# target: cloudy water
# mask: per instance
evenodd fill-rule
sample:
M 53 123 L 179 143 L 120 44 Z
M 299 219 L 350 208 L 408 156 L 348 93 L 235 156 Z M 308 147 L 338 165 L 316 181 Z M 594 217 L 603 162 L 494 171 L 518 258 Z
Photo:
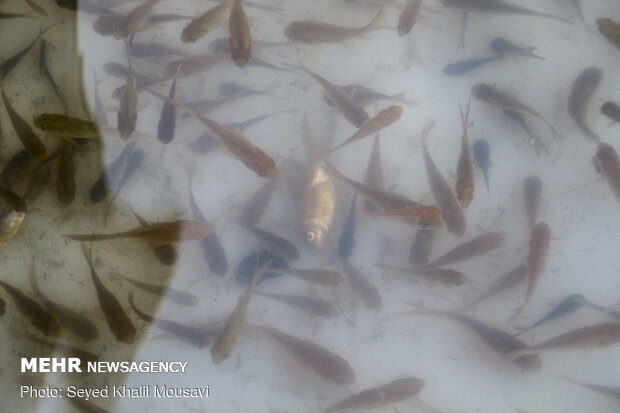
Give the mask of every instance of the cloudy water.
M 1 60 L 0 208 L 0 362 L 2 411 L 43 412 L 392 412 L 618 412 L 620 340 L 618 294 L 620 219 L 619 119 L 620 7 L 617 1 L 401 1 L 293 0 L 217 1 L 7 0 L 0 3 Z M 68 372 L 71 361 L 82 371 Z

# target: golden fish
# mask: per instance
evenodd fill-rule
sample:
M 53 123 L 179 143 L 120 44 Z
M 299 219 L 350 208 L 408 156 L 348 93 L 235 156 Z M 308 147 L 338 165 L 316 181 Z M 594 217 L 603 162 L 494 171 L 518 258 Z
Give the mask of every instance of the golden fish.
M 71 117 L 62 114 L 52 113 L 46 113 L 36 117 L 33 122 L 36 127 L 43 131 L 49 132 L 57 136 L 65 138 L 78 138 L 82 139 L 87 138 L 99 138 L 100 136 L 99 130 L 95 122 Z
M 620 200 L 620 162 L 617 153 L 613 147 L 605 143 L 599 143 L 597 153 L 595 158 L 598 167 L 605 176 L 608 184 L 617 199 Z
M 1 280 L 0 281 L 0 286 L 4 288 L 11 297 L 17 309 L 22 315 L 30 320 L 33 326 L 42 332 L 46 336 L 56 336 L 59 334 L 61 327 L 58 322 L 49 311 L 45 309 L 33 299 L 26 295 L 19 289 Z
M 316 316 L 327 318 L 336 317 L 338 313 L 335 307 L 329 302 L 324 300 L 302 295 L 293 295 L 275 294 L 256 291 L 256 294 L 284 304 L 302 311 L 304 311 Z
M 109 328 L 112 333 L 115 337 L 117 341 L 127 344 L 131 344 L 135 341 L 136 335 L 136 329 L 134 324 L 125 312 L 117 299 L 104 285 L 99 278 L 92 262 L 92 249 L 82 242 L 81 247 L 90 269 L 91 277 L 101 309 L 104 315 Z
M 333 182 L 325 170 L 325 163 L 321 161 L 315 161 L 311 166 L 310 174 L 308 176 L 299 203 L 299 214 L 301 227 L 304 232 L 306 240 L 314 247 L 319 249 L 323 247 L 331 225 L 335 206 L 335 192 Z
M 241 67 L 245 67 L 248 63 L 251 57 L 252 45 L 249 23 L 242 4 L 242 0 L 233 0 L 229 21 L 229 45 L 231 53 L 231 57 L 236 66 Z
M 404 36 L 410 33 L 417 20 L 421 6 L 422 2 L 421 0 L 409 0 L 401 13 L 397 27 L 398 34 L 401 36 Z
M 588 106 L 592 99 L 602 80 L 602 70 L 593 66 L 582 71 L 573 83 L 568 105 L 568 113 L 582 133 L 589 139 L 597 142 L 601 139 L 591 129 L 587 122 L 587 118 Z
M 473 166 L 471 158 L 468 140 L 467 128 L 470 106 L 470 102 L 469 100 L 465 116 L 463 113 L 461 106 L 460 109 L 463 131 L 461 142 L 461 149 L 457 165 L 457 177 L 455 185 L 455 190 L 457 198 L 462 208 L 465 209 L 469 206 L 473 198 L 475 185 L 473 175 Z
M 271 259 L 256 271 L 252 278 L 251 283 L 247 290 L 239 299 L 237 305 L 226 321 L 223 327 L 218 331 L 211 349 L 212 360 L 214 364 L 219 364 L 230 357 L 231 353 L 235 346 L 237 341 L 237 337 L 239 332 L 245 324 L 246 314 L 255 286 L 262 276 L 267 270 L 271 264 Z
M 18 231 L 26 216 L 27 208 L 25 201 L 17 195 L 7 189 L 0 187 L 0 201 L 3 201 L 6 205 L 0 204 L 0 250 L 3 249 Z
M 616 48 L 620 50 L 620 24 L 616 23 L 608 18 L 600 18 L 595 21 L 599 30 L 609 42 L 616 46 Z
M 434 268 L 458 262 L 467 260 L 476 256 L 485 254 L 499 247 L 505 239 L 505 234 L 500 232 L 489 232 L 478 236 L 468 241 L 462 243 L 435 260 L 425 265 L 424 268 Z
M 220 27 L 231 4 L 231 0 L 221 0 L 217 5 L 211 8 L 204 13 L 192 20 L 183 30 L 181 36 L 181 41 L 184 43 L 193 43 L 204 36 L 211 31 Z
M 542 182 L 538 176 L 528 176 L 523 183 L 526 215 L 528 219 L 530 230 L 534 228 L 538 221 L 541 204 L 542 188 Z

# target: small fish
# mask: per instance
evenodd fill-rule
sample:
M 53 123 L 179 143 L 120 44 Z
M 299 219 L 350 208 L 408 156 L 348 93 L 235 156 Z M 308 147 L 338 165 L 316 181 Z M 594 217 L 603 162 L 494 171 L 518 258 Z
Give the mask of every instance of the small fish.
M 275 189 L 276 185 L 276 180 L 275 177 L 267 180 L 253 195 L 248 201 L 245 208 L 243 210 L 240 221 L 245 226 L 250 227 L 255 226 L 260 220 L 266 211 Z
M 116 26 L 113 33 L 115 38 L 127 40 L 131 43 L 134 35 L 146 22 L 153 8 L 159 0 L 145 0 L 145 1 L 131 10 L 128 14 L 124 16 Z M 130 54 L 129 49 L 127 54 Z
M 505 239 L 505 234 L 501 232 L 489 232 L 478 236 L 468 241 L 462 243 L 440 257 L 429 263 L 424 266 L 426 268 L 435 268 L 467 260 L 476 256 L 485 254 L 499 247 Z
M 155 223 L 150 225 L 123 232 L 111 234 L 85 234 L 63 235 L 67 238 L 79 241 L 96 241 L 126 238 L 133 238 L 145 240 L 155 245 L 161 245 L 179 241 L 185 241 L 203 238 L 208 234 L 210 230 L 209 226 L 201 222 L 185 220 L 178 220 L 176 221 Z
M 361 391 L 343 400 L 324 411 L 324 413 L 349 412 L 357 412 L 361 410 L 366 410 L 379 408 L 401 402 L 415 396 L 421 392 L 425 385 L 425 381 L 419 378 L 413 377 L 404 377 L 392 381 L 384 385 Z
M 530 300 L 539 278 L 543 271 L 545 266 L 546 256 L 550 246 L 551 236 L 551 230 L 547 223 L 541 221 L 533 228 L 530 240 L 527 261 L 527 291 L 524 304 L 516 310 L 510 321 L 516 319 L 521 313 Z
M 533 109 L 512 96 L 508 93 L 487 84 L 481 83 L 472 86 L 471 90 L 472 94 L 479 100 L 481 100 L 490 105 L 500 108 L 504 110 L 518 112 L 535 116 L 545 123 L 550 129 L 554 137 L 559 138 L 561 137 L 560 133 L 553 127 L 553 125 Z
M 248 286 L 251 282 L 256 270 L 264 265 L 271 260 L 271 267 L 266 271 L 257 284 L 261 283 L 270 278 L 279 277 L 280 275 L 278 269 L 285 269 L 289 268 L 288 263 L 283 258 L 272 255 L 270 252 L 265 250 L 252 253 L 244 257 L 239 264 L 235 273 L 235 278 L 238 284 Z
M 162 109 L 158 125 L 158 132 L 157 136 L 160 142 L 167 144 L 173 140 L 175 135 L 176 117 L 176 106 L 166 101 Z M 173 80 L 168 96 L 171 98 L 175 98 L 176 83 L 177 79 L 176 76 Z
M 478 140 L 473 143 L 473 149 L 474 157 L 478 166 L 482 172 L 487 190 L 490 198 L 489 176 L 488 171 L 490 164 L 490 149 L 488 144 L 486 140 Z
M 255 90 L 242 85 L 235 82 L 228 81 L 222 83 L 218 88 L 218 93 L 223 96 L 228 97 L 237 97 L 248 96 L 265 95 L 280 98 L 272 94 L 267 90 Z
M 582 133 L 589 139 L 597 142 L 600 140 L 599 136 L 592 131 L 586 119 L 589 105 L 602 80 L 602 70 L 593 66 L 582 71 L 573 83 L 568 105 L 568 113 Z
M 467 130 L 467 126 L 471 99 L 468 103 L 466 114 L 463 114 L 462 106 L 460 109 L 463 131 L 461 142 L 461 149 L 457 165 L 457 177 L 455 185 L 455 192 L 458 200 L 462 208 L 465 209 L 469 206 L 473 198 L 475 185 L 473 175 L 473 165 L 471 160 L 468 137 Z
M 328 97 L 338 108 L 343 114 L 346 119 L 357 128 L 360 128 L 365 122 L 369 120 L 369 115 L 360 104 L 358 104 L 354 98 L 337 86 L 331 83 L 324 78 L 306 68 L 306 67 L 300 64 L 299 68 L 308 74 L 321 86 Z
M 373 146 L 364 177 L 364 182 L 365 184 L 377 189 L 384 189 L 384 175 L 381 161 L 380 142 L 378 134 L 374 140 Z M 365 204 L 365 210 L 371 212 L 378 212 L 378 209 L 373 206 L 370 202 L 366 201 Z
M 535 47 L 521 47 L 517 46 L 508 40 L 500 37 L 495 37 L 490 43 L 491 50 L 497 54 L 502 56 L 508 54 L 516 55 L 517 56 L 530 57 L 542 60 L 546 60 L 545 58 L 538 56 L 533 53 L 536 49 Z
M 360 105 L 364 108 L 378 101 L 383 100 L 399 102 L 410 106 L 418 104 L 414 101 L 406 98 L 404 93 L 400 93 L 392 95 L 381 93 L 360 84 L 349 84 L 342 86 L 337 86 L 342 90 L 348 94 Z M 328 104 L 333 105 L 332 101 L 328 99 Z
M 620 341 L 620 323 L 616 322 L 605 322 L 576 329 L 547 340 L 543 342 L 521 349 L 516 350 L 510 353 L 509 357 L 514 358 L 526 355 L 556 350 L 580 350 L 605 348 L 617 343 Z
M 547 322 L 573 313 L 583 307 L 586 302 L 584 296 L 580 294 L 576 294 L 567 297 L 558 304 L 553 307 L 546 315 L 536 322 L 526 327 L 514 327 L 520 331 L 516 336 L 523 334 L 536 327 Z
M 329 231 L 333 216 L 335 205 L 335 191 L 333 183 L 330 177 L 325 170 L 325 163 L 322 161 L 316 161 L 310 166 L 310 171 L 307 177 L 299 203 L 299 215 L 301 228 L 305 235 L 306 240 L 309 244 L 318 249 L 322 248 Z
M 57 179 L 56 186 L 57 198 L 63 205 L 67 206 L 71 204 L 75 198 L 76 191 L 75 174 L 75 167 L 73 153 L 72 143 L 63 139 L 60 146 L 60 153 L 57 166 Z
M 168 56 L 176 56 L 184 58 L 188 58 L 196 55 L 183 49 L 156 42 L 133 42 L 131 49 L 131 56 L 135 58 L 161 57 Z
M 241 67 L 245 67 L 248 63 L 251 57 L 252 46 L 252 42 L 249 23 L 242 4 L 242 0 L 232 0 L 233 2 L 230 14 L 229 23 L 229 45 L 231 53 L 231 57 L 236 66 Z
M 355 245 L 355 210 L 357 193 L 354 194 L 349 212 L 343 228 L 343 230 L 338 242 L 338 250 L 341 255 L 346 259 L 350 257 Z
M 199 299 L 193 294 L 164 286 L 151 284 L 138 281 L 125 276 L 119 273 L 115 273 L 114 275 L 123 279 L 135 287 L 152 294 L 156 295 L 174 302 L 179 305 L 189 307 L 194 307 L 199 304 Z
M 616 23 L 608 18 L 599 18 L 595 21 L 599 30 L 603 35 L 611 44 L 615 45 L 618 50 L 620 50 L 620 24 Z
M 542 182 L 538 176 L 529 176 L 524 180 L 523 184 L 525 204 L 525 209 L 530 228 L 532 231 L 538 221 L 541 206 L 542 192 Z
M 43 131 L 49 132 L 57 136 L 64 138 L 74 138 L 78 139 L 95 138 L 100 138 L 99 128 L 95 122 L 72 117 L 56 113 L 45 113 L 36 117 L 33 122 L 36 127 Z
M 30 264 L 29 279 L 30 286 L 35 296 L 60 323 L 64 327 L 85 341 L 90 341 L 99 337 L 96 325 L 89 319 L 83 316 L 71 309 L 61 304 L 55 302 L 46 297 L 41 291 L 38 286 L 35 270 L 34 259 Z
M 417 268 L 400 267 L 383 263 L 374 263 L 376 267 L 391 271 L 394 271 L 416 277 L 421 277 L 429 281 L 443 284 L 449 286 L 458 286 L 463 284 L 467 279 L 464 274 L 456 270 L 436 268 L 427 268 L 423 267 Z
M 133 297 L 133 293 L 129 292 L 128 297 L 130 306 L 137 315 L 144 320 L 173 335 L 178 337 L 184 341 L 199 348 L 203 348 L 212 342 L 217 331 L 213 329 L 205 329 L 188 326 L 171 320 L 156 318 L 149 315 L 143 312 L 136 307 Z
M 230 53 L 229 39 L 226 37 L 221 37 L 211 41 L 207 47 L 207 50 L 211 52 L 216 54 L 223 53 L 227 54 Z M 290 45 L 290 42 L 280 42 L 258 41 L 253 41 L 253 47 L 263 48 L 267 48 L 281 46 Z M 249 6 L 249 2 L 246 2 L 246 6 Z
M 424 307 L 410 302 L 405 302 L 420 309 L 409 315 L 433 315 L 448 318 L 466 327 L 473 332 L 491 349 L 501 355 L 508 355 L 515 351 L 527 348 L 527 344 L 507 333 L 497 328 L 486 325 L 472 318 L 458 313 L 435 310 Z M 542 362 L 537 354 L 532 354 L 512 358 L 511 363 L 527 371 L 538 371 L 542 366 Z
M 213 137 L 217 139 L 234 157 L 242 161 L 247 167 L 255 172 L 261 177 L 272 177 L 276 175 L 278 170 L 273 159 L 257 147 L 251 144 L 245 136 L 224 127 L 218 123 L 204 116 L 183 104 L 175 100 L 150 89 L 146 89 L 151 93 L 163 100 L 171 103 L 194 116 L 209 129 Z
M 30 13 L 20 13 L 22 14 L 8 13 L 0 12 L 0 19 L 22 18 L 32 18 L 34 17 L 28 14 Z
M 14 155 L 5 166 L 0 175 L 0 184 L 6 188 L 10 189 L 19 184 L 25 179 L 26 175 L 30 170 L 34 163 L 34 159 L 27 150 L 22 150 Z
M 114 186 L 121 176 L 130 158 L 135 147 L 136 142 L 135 140 L 128 143 L 118 157 L 110 163 L 108 167 L 103 171 L 100 177 L 92 186 L 89 195 L 91 202 L 96 203 L 100 202 L 105 198 L 110 186 Z
M 443 74 L 451 76 L 456 76 L 464 74 L 474 70 L 489 63 L 499 59 L 502 57 L 501 55 L 484 58 L 480 58 L 452 63 L 444 67 Z
M 129 74 L 129 67 L 123 64 L 118 63 L 114 62 L 109 62 L 105 64 L 104 63 L 103 67 L 106 73 L 112 76 L 126 80 Z M 137 71 L 133 70 L 133 74 L 137 82 L 146 82 L 154 79 Z
M 617 153 L 613 147 L 605 143 L 599 143 L 596 156 L 597 164 L 600 170 L 605 176 L 608 184 L 617 199 L 620 200 L 620 162 Z
M 414 267 L 421 267 L 428 263 L 428 259 L 436 231 L 427 229 L 418 229 L 410 249 L 409 260 L 410 264 Z
M 343 278 L 339 273 L 333 271 L 325 270 L 302 269 L 292 268 L 274 268 L 272 264 L 269 270 L 276 273 L 288 275 L 305 281 L 319 284 L 324 286 L 333 287 L 339 286 L 342 282 Z
M 337 309 L 329 302 L 321 299 L 300 295 L 292 295 L 274 294 L 256 291 L 256 294 L 279 302 L 302 311 L 304 311 L 316 316 L 327 318 L 336 317 L 338 313 Z
M 120 101 L 120 107 L 117 116 L 117 127 L 121 137 L 125 140 L 129 139 L 135 130 L 137 119 L 137 98 L 136 79 L 131 62 L 129 43 L 126 43 L 126 48 L 129 66 L 125 88 L 123 89 Z
M 364 137 L 374 134 L 396 122 L 400 117 L 403 111 L 402 107 L 397 105 L 393 105 L 381 111 L 374 116 L 363 123 L 355 133 L 342 143 L 331 149 L 330 154 L 343 147 Z
M 352 38 L 359 37 L 369 32 L 385 28 L 382 22 L 384 15 L 385 7 L 381 6 L 375 17 L 365 26 L 361 27 L 349 27 L 339 26 L 327 23 L 311 21 L 297 21 L 292 23 L 287 26 L 284 33 L 288 39 L 295 42 L 315 44 L 324 43 L 338 43 Z
M 221 0 L 219 3 L 191 21 L 183 30 L 181 36 L 181 41 L 184 43 L 192 43 L 203 37 L 211 31 L 219 28 L 223 23 L 226 15 L 231 5 L 231 0 Z
M 343 385 L 348 386 L 354 383 L 356 378 L 355 373 L 349 363 L 343 358 L 321 346 L 315 343 L 291 336 L 273 327 L 267 326 L 257 326 L 247 325 L 251 330 L 259 334 L 266 336 L 275 342 L 294 357 L 300 364 L 320 377 L 337 385 Z
M 24 147 L 32 156 L 42 162 L 46 158 L 47 150 L 41 140 L 32 129 L 30 125 L 17 113 L 9 101 L 1 84 L 0 85 L 0 89 L 8 115 L 17 135 Z
M 25 218 L 27 210 L 27 206 L 23 199 L 8 189 L 0 187 L 0 215 L 0 250 L 4 248 L 17 233 Z
M 409 0 L 401 13 L 397 27 L 398 34 L 402 37 L 410 33 L 417 20 L 421 6 L 423 0 Z
M 25 0 L 25 1 L 31 9 L 44 18 L 49 18 L 49 17 L 46 11 L 40 6 L 35 2 L 32 0 Z
M 21 290 L 1 280 L 0 279 L 0 284 L 11 297 L 18 311 L 25 317 L 29 319 L 33 326 L 42 332 L 46 336 L 56 336 L 60 333 L 61 326 L 49 311 L 44 308 L 33 299 L 21 292 Z
M 558 377 L 561 379 L 580 386 L 590 390 L 613 398 L 620 401 L 620 388 L 616 387 L 606 386 L 587 383 L 580 382 L 565 376 L 566 377 Z
M 49 182 L 50 174 L 49 168 L 45 165 L 41 165 L 35 169 L 32 173 L 30 180 L 28 182 L 23 198 L 26 204 L 31 204 L 35 202 L 41 194 L 47 187 Z
M 357 297 L 367 308 L 376 312 L 381 311 L 383 304 L 382 298 L 376 287 L 358 270 L 333 247 L 334 252 L 353 291 Z
M 511 119 L 525 131 L 528 135 L 530 139 L 529 142 L 533 146 L 536 151 L 539 157 L 542 149 L 548 156 L 549 154 L 547 145 L 538 135 L 534 129 L 527 121 L 523 113 L 515 111 L 503 110 L 504 115 Z
M 609 102 L 604 103 L 601 107 L 601 113 L 608 117 L 608 118 L 614 122 L 620 123 L 620 105 L 614 102 L 609 101 Z
M 225 276 L 229 266 L 227 255 L 218 237 L 216 232 L 212 230 L 207 236 L 199 240 L 200 246 L 211 273 L 221 277 Z M 192 174 L 190 174 L 188 183 L 189 189 L 188 191 L 189 195 L 190 208 L 194 219 L 207 225 L 212 226 L 205 218 L 197 204 L 191 188 Z
M 214 364 L 219 364 L 230 357 L 232 351 L 236 345 L 238 333 L 241 330 L 245 323 L 246 314 L 255 286 L 265 272 L 271 264 L 271 259 L 268 262 L 256 270 L 252 278 L 250 285 L 245 293 L 240 297 L 236 306 L 226 321 L 223 327 L 218 331 L 211 349 L 212 360 Z
M 261 248 L 264 248 L 276 256 L 286 259 L 299 259 L 300 256 L 299 251 L 291 242 L 271 232 L 263 230 L 254 226 L 245 227 L 257 237 L 261 242 Z
M 160 262 L 165 265 L 173 265 L 177 261 L 178 255 L 176 250 L 173 245 L 169 244 L 164 244 L 160 245 L 155 245 L 151 247 L 153 251 Z M 127 207 L 138 221 L 143 228 L 149 225 L 147 221 L 132 208 L 129 204 L 125 203 Z
M 46 61 L 46 47 L 47 43 L 45 39 L 40 39 L 40 51 L 39 66 L 40 70 L 44 75 L 52 87 L 55 93 L 61 102 L 66 112 L 68 111 L 67 101 L 64 96 L 61 92 L 60 89 L 54 80 L 47 66 Z
M 430 188 L 438 208 L 441 213 L 441 217 L 447 228 L 451 233 L 458 237 L 462 237 L 465 232 L 466 224 L 464 216 L 457 199 L 449 185 L 442 176 L 431 157 L 427 147 L 427 135 L 434 126 L 434 122 L 425 124 L 422 135 L 423 151 L 423 156 L 428 178 Z
M 40 30 L 36 38 L 27 46 L 19 52 L 9 58 L 3 60 L 0 64 L 0 79 L 5 79 L 11 71 L 19 62 L 30 50 L 34 46 L 41 36 L 53 27 L 53 26 L 44 30 Z
M 82 242 L 81 247 L 90 269 L 91 278 L 95 288 L 100 307 L 106 319 L 110 331 L 115 337 L 117 341 L 127 344 L 134 343 L 136 336 L 136 330 L 135 326 L 131 320 L 127 315 L 114 295 L 104 285 L 99 278 L 92 262 L 92 249 Z
M 516 15 L 533 16 L 552 19 L 567 23 L 571 22 L 563 18 L 547 13 L 538 12 L 503 0 L 440 0 L 440 3 L 445 7 L 453 8 L 480 13 Z
M 490 286 L 486 291 L 482 293 L 475 299 L 462 307 L 463 310 L 475 307 L 483 301 L 505 290 L 515 287 L 526 279 L 527 275 L 527 268 L 525 265 L 521 265 L 501 277 Z

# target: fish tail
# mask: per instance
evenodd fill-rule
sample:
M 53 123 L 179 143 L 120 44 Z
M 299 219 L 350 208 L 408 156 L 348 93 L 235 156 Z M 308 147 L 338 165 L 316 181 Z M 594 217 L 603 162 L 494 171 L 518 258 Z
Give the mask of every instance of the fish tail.
M 391 96 L 391 99 L 399 102 L 405 104 L 412 106 L 416 105 L 419 103 L 417 101 L 410 99 L 406 97 L 406 93 L 402 92 L 404 93 L 399 93 Z
M 389 27 L 383 22 L 385 14 L 385 6 L 381 5 L 377 13 L 373 19 L 364 27 L 362 31 L 363 33 L 384 28 L 388 28 L 392 29 L 391 25 Z
M 538 49 L 535 47 L 524 47 L 523 50 L 531 57 L 542 60 L 546 60 L 546 58 L 539 56 L 533 53 Z

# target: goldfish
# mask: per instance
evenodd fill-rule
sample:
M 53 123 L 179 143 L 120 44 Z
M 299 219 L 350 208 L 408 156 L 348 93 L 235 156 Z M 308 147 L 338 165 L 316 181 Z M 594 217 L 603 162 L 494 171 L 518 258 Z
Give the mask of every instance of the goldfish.
M 428 259 L 436 231 L 427 229 L 418 229 L 411 246 L 409 256 L 409 262 L 414 267 L 421 267 L 428 263 Z
M 469 142 L 467 132 L 467 125 L 469 116 L 470 102 L 469 100 L 466 113 L 463 114 L 462 106 L 460 109 L 463 131 L 461 139 L 461 149 L 457 165 L 457 177 L 455 185 L 455 192 L 458 200 L 462 208 L 465 209 L 469 206 L 473 197 L 475 185 L 473 175 L 473 165 L 471 159 L 469 147 Z
M 601 107 L 601 113 L 608 117 L 608 118 L 614 122 L 619 122 L 620 124 L 620 105 L 614 102 L 609 101 L 609 102 L 604 103 Z
M 568 112 L 580 131 L 589 139 L 597 142 L 601 139 L 594 133 L 589 126 L 586 119 L 589 104 L 592 99 L 602 80 L 602 70 L 593 66 L 582 71 L 573 83 L 568 105 Z
M 608 18 L 600 18 L 595 21 L 599 30 L 608 41 L 615 46 L 620 50 L 620 24 L 616 23 Z
M 545 60 L 545 58 L 538 56 L 533 53 L 536 49 L 535 47 L 521 47 L 517 46 L 508 40 L 500 37 L 495 37 L 490 43 L 490 49 L 498 55 L 502 56 L 508 54 L 525 57 L 530 57 L 542 60 Z
M 301 295 L 293 295 L 275 294 L 256 291 L 256 294 L 287 305 L 289 306 L 316 316 L 327 318 L 336 317 L 338 313 L 335 307 L 328 301 L 307 296 Z
M 315 161 L 310 168 L 310 172 L 304 185 L 303 190 L 299 204 L 299 214 L 301 227 L 305 234 L 306 241 L 316 248 L 322 248 L 330 228 L 335 206 L 335 192 L 333 183 L 330 177 L 325 170 L 325 163 L 322 161 Z
M 33 124 L 42 131 L 49 132 L 57 136 L 64 138 L 77 138 L 81 139 L 90 138 L 100 138 L 99 128 L 95 122 L 67 116 L 62 114 L 52 113 L 45 113 L 35 117 Z
M 409 0 L 406 4 L 403 10 L 400 15 L 397 27 L 398 34 L 402 37 L 410 33 L 417 20 L 421 6 L 423 0 Z
M 499 247 L 505 239 L 505 234 L 501 232 L 489 232 L 478 236 L 457 246 L 445 254 L 424 266 L 426 268 L 435 268 L 462 261 L 467 260 L 476 256 L 485 254 Z
M 308 282 L 316 283 L 324 286 L 333 287 L 339 286 L 342 282 L 343 278 L 338 272 L 326 270 L 303 269 L 293 268 L 276 268 L 272 266 L 269 270 L 276 273 L 288 275 L 302 280 Z
M 249 23 L 242 4 L 242 0 L 232 0 L 233 2 L 230 14 L 229 23 L 229 45 L 231 53 L 231 57 L 236 66 L 241 67 L 245 67 L 248 63 L 251 57 L 252 45 Z
M 212 360 L 214 364 L 219 364 L 230 357 L 232 351 L 236 345 L 238 333 L 242 328 L 245 323 L 246 313 L 256 284 L 272 263 L 270 259 L 269 261 L 256 270 L 252 278 L 250 285 L 245 293 L 239 299 L 235 308 L 226 321 L 223 327 L 218 331 L 211 349 Z
M 297 21 L 292 23 L 287 26 L 284 33 L 290 40 L 295 42 L 315 44 L 322 43 L 338 43 L 348 39 L 361 36 L 372 31 L 384 28 L 382 22 L 384 14 L 384 6 L 381 6 L 374 18 L 365 26 L 361 27 L 345 27 L 322 22 L 308 21 Z
M 529 176 L 524 180 L 523 185 L 526 214 L 531 231 L 537 223 L 541 205 L 542 183 L 538 176 Z
M 456 197 L 448 184 L 442 176 L 431 157 L 427 147 L 427 135 L 434 126 L 434 122 L 425 124 L 422 135 L 423 149 L 423 157 L 427 173 L 430 188 L 438 208 L 441 213 L 441 217 L 447 228 L 451 233 L 458 237 L 462 237 L 465 232 L 466 224 L 463 212 L 460 207 Z
M 372 151 L 367 165 L 364 177 L 364 183 L 369 186 L 378 189 L 384 189 L 384 176 L 381 162 L 380 143 L 379 136 L 377 135 L 374 140 Z M 365 211 L 378 212 L 378 209 L 373 206 L 370 202 L 366 201 L 365 204 Z
M 29 319 L 33 326 L 42 332 L 46 336 L 50 336 L 54 337 L 58 335 L 61 329 L 61 325 L 59 323 L 49 311 L 44 308 L 33 299 L 25 294 L 19 289 L 1 280 L 0 281 L 0 285 L 11 297 L 18 311 L 25 317 Z
M 211 31 L 220 27 L 231 4 L 231 0 L 221 0 L 219 3 L 191 21 L 183 30 L 181 36 L 181 41 L 184 43 L 192 43 L 203 37 Z
M 573 294 L 564 299 L 550 310 L 547 314 L 537 321 L 526 327 L 515 327 L 516 329 L 521 331 L 516 335 L 521 335 L 542 324 L 560 317 L 571 314 L 583 307 L 586 303 L 584 296 L 580 294 Z
M 123 232 L 110 234 L 85 234 L 63 235 L 67 238 L 79 241 L 96 241 L 117 239 L 124 238 L 132 238 L 145 240 L 155 245 L 159 245 L 168 244 L 172 242 L 183 241 L 198 239 L 205 237 L 210 231 L 209 226 L 201 222 L 186 220 L 178 220 L 176 221 L 155 223 L 150 225 Z
M 605 143 L 599 143 L 596 158 L 598 167 L 605 176 L 608 184 L 616 198 L 620 201 L 620 162 L 617 153 L 613 147 Z
M 9 118 L 17 135 L 24 147 L 32 156 L 40 161 L 44 160 L 48 151 L 38 136 L 32 129 L 28 123 L 24 120 L 12 106 L 7 97 L 1 84 L 0 85 L 0 89 Z
M 394 271 L 417 277 L 421 277 L 429 281 L 439 283 L 450 286 L 458 286 L 463 284 L 467 279 L 464 274 L 458 271 L 450 269 L 432 268 L 421 267 L 417 268 L 412 268 L 400 267 L 383 263 L 374 263 L 376 267 L 391 271 Z
M 354 193 L 353 197 L 347 218 L 344 225 L 343 230 L 338 242 L 338 250 L 343 257 L 347 259 L 349 258 L 352 252 L 355 245 L 355 240 L 354 236 L 355 230 L 355 209 L 357 193 Z

